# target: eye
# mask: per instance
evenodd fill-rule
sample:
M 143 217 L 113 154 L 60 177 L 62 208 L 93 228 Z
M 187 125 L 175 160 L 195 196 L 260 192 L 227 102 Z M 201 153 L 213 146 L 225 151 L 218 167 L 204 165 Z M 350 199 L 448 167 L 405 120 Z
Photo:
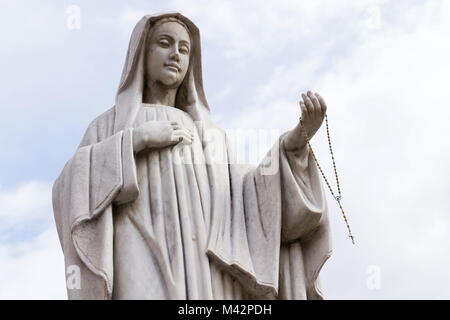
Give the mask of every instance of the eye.
M 166 39 L 162 39 L 159 41 L 159 45 L 164 48 L 168 48 L 170 45 L 169 41 Z
M 186 54 L 189 54 L 189 48 L 185 46 L 181 46 L 183 47 L 180 47 L 180 53 L 188 55 Z

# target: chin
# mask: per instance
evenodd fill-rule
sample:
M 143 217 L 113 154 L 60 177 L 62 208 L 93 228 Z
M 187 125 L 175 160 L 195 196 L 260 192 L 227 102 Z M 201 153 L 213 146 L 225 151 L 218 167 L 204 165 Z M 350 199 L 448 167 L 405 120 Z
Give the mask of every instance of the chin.
M 163 78 L 160 82 L 165 86 L 173 88 L 174 87 L 178 87 L 181 83 L 179 75 L 171 74 L 173 75 L 168 75 Z

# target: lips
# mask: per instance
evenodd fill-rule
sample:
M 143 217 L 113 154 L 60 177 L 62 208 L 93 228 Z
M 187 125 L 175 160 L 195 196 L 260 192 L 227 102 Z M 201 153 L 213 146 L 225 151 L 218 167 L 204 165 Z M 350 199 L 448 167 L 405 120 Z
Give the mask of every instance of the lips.
M 166 63 L 165 66 L 168 67 L 168 68 L 173 70 L 179 72 L 181 68 L 180 67 L 178 64 L 172 63 Z

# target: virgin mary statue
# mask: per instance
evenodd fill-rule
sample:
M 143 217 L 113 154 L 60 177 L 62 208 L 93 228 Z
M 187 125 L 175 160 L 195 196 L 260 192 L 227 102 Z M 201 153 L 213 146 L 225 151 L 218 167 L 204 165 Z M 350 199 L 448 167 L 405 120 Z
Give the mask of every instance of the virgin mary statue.
M 295 142 L 293 130 L 283 133 L 258 167 L 236 163 L 226 133 L 212 122 L 202 82 L 200 31 L 189 19 L 176 12 L 153 16 L 144 16 L 133 30 L 114 106 L 92 121 L 75 153 L 62 170 L 53 187 L 53 207 L 59 237 L 65 257 L 66 270 L 74 266 L 79 270 L 80 285 L 67 287 L 69 299 L 322 299 L 318 278 L 320 270 L 331 253 L 327 206 L 317 169 L 306 146 L 292 152 L 286 145 Z M 303 107 L 311 115 L 318 99 L 306 97 Z M 266 170 L 269 162 L 275 170 Z

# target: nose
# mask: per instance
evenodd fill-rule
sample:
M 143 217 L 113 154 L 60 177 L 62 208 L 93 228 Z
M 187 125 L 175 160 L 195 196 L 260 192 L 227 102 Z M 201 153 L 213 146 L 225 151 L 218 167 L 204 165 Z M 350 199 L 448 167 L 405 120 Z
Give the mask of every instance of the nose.
M 170 55 L 170 59 L 172 59 L 176 61 L 177 62 L 181 61 L 180 60 L 180 54 L 177 46 L 175 46 L 171 54 Z

